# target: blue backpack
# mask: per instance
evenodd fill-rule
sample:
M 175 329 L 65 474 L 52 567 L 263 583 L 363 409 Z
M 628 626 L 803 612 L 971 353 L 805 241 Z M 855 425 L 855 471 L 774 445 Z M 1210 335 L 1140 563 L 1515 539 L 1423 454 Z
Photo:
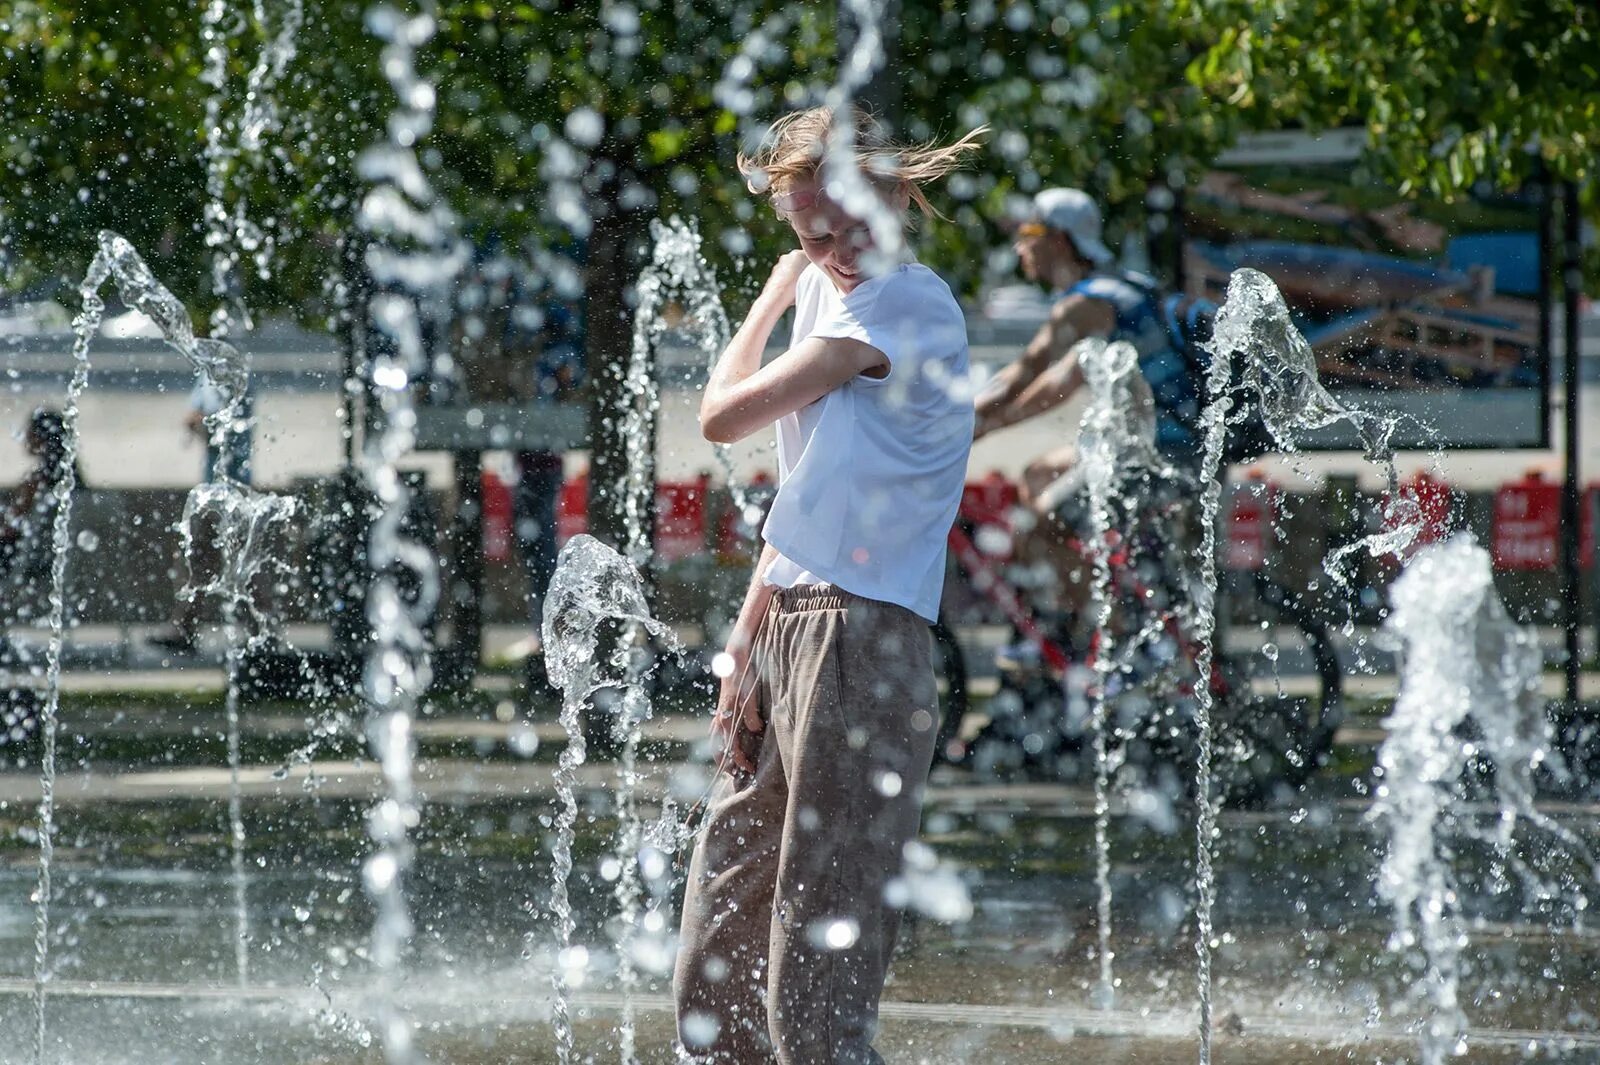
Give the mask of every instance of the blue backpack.
M 1184 420 L 1193 433 L 1197 445 L 1203 441 L 1204 431 L 1200 421 L 1200 410 L 1212 361 L 1210 346 L 1218 306 L 1205 297 L 1191 297 L 1178 293 L 1159 297 L 1160 310 L 1171 348 L 1183 361 L 1189 378 L 1194 384 L 1195 403 L 1168 412 L 1170 416 Z M 1259 402 L 1249 402 L 1249 412 L 1239 420 L 1230 419 L 1223 455 L 1224 464 L 1239 464 L 1253 461 L 1276 450 L 1276 442 L 1262 419 Z
M 1077 283 L 1068 292 L 1107 302 L 1116 311 L 1116 329 L 1109 339 L 1129 341 L 1139 352 L 1139 368 L 1152 392 L 1157 414 L 1157 447 L 1164 455 L 1180 465 L 1191 466 L 1199 462 L 1204 435 L 1201 419 L 1211 358 L 1208 346 L 1218 308 L 1211 300 L 1164 293 L 1153 279 L 1135 272 L 1100 273 Z M 1223 458 L 1227 464 L 1249 462 L 1275 449 L 1273 441 L 1259 415 L 1259 404 L 1253 404 L 1249 415 L 1239 424 L 1230 423 Z

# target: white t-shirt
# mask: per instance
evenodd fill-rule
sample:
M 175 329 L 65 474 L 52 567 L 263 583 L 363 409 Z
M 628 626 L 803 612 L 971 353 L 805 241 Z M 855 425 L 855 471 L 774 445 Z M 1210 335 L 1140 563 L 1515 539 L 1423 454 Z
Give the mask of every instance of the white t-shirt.
M 858 376 L 810 405 L 777 421 L 779 486 L 762 533 L 780 555 L 764 576 L 765 582 L 784 587 L 827 582 L 864 597 L 904 606 L 930 621 L 936 618 L 944 580 L 947 533 L 957 513 L 971 446 L 974 414 L 968 378 L 968 345 L 963 311 L 943 281 L 926 266 L 910 263 L 864 282 L 844 297 L 816 266 L 808 267 L 798 281 L 791 347 L 810 337 L 855 339 L 882 351 L 891 366 L 887 378 Z

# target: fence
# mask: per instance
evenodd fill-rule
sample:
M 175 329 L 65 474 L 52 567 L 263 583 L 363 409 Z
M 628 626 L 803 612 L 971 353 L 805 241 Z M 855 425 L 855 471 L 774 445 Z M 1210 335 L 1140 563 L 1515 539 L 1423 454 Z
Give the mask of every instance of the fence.
M 176 528 L 186 493 L 176 490 L 93 490 L 80 494 L 74 506 L 67 594 L 71 617 L 82 623 L 159 623 L 170 619 L 186 574 Z M 1330 549 L 1383 525 L 1383 499 L 1355 494 L 1352 486 L 1334 483 L 1327 492 L 1313 495 L 1288 492 L 1254 476 L 1233 483 L 1225 504 L 1222 564 L 1233 571 L 1264 569 L 1288 589 L 1328 588 L 1322 562 Z M 1428 519 L 1427 539 L 1465 528 L 1492 550 L 1503 597 L 1514 614 L 1526 621 L 1555 620 L 1559 610 L 1559 484 L 1532 475 L 1488 493 L 1462 493 L 1436 481 L 1412 479 L 1405 490 L 1418 495 Z M 657 494 L 658 609 L 672 621 L 699 621 L 735 610 L 753 555 L 750 536 L 725 489 L 704 478 L 661 484 Z M 524 623 L 524 580 L 518 559 L 509 488 L 486 474 L 484 620 L 491 623 Z M 320 510 L 326 506 L 322 482 L 307 481 L 290 489 L 305 501 L 308 516 L 274 546 L 305 579 L 274 582 L 260 591 L 288 623 L 326 621 L 325 605 L 314 579 Z M 1375 610 L 1400 558 L 1362 558 L 1355 575 L 1357 588 L 1365 590 L 1363 609 Z M 586 528 L 586 483 L 569 480 L 560 497 L 558 521 L 562 541 Z M 1002 523 L 1017 494 L 1005 479 L 990 475 L 971 482 L 968 501 L 991 500 L 992 522 Z M 1594 575 L 1593 515 L 1600 502 L 1600 486 L 1591 486 L 1586 495 L 1582 558 L 1589 574 Z M 427 510 L 443 525 L 454 501 L 433 490 Z M 41 604 L 47 589 L 34 589 Z M 1235 606 L 1248 614 L 1249 602 Z

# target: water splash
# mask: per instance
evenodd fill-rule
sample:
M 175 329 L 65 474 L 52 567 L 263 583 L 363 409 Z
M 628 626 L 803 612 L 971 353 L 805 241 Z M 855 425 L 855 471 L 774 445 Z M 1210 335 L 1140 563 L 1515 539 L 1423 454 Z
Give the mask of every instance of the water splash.
M 1422 960 L 1422 976 L 1410 993 L 1427 1007 L 1418 1045 L 1424 1065 L 1437 1065 L 1466 1051 L 1467 1020 L 1457 993 L 1470 926 L 1462 917 L 1450 838 L 1475 833 L 1471 817 L 1461 813 L 1463 777 L 1479 757 L 1492 764 L 1498 813 L 1489 841 L 1505 861 L 1516 863 L 1514 830 L 1528 823 L 1551 835 L 1593 873 L 1594 860 L 1585 844 L 1535 808 L 1535 774 L 1541 770 L 1563 775 L 1540 687 L 1543 659 L 1535 631 L 1511 621 L 1495 589 L 1490 555 L 1468 535 L 1462 534 L 1421 549 L 1391 586 L 1392 609 L 1384 633 L 1402 655 L 1400 690 L 1384 725 L 1387 735 L 1377 755 L 1381 780 L 1369 816 L 1385 828 L 1389 842 L 1377 881 L 1378 896 L 1391 906 L 1396 924 L 1388 949 Z M 1555 889 L 1540 881 L 1533 889 L 1548 898 Z
M 46 1026 L 45 987 L 48 976 L 48 910 L 51 892 L 50 869 L 53 846 L 53 793 L 61 652 L 64 638 L 65 573 L 70 545 L 70 517 L 76 482 L 74 467 L 78 444 L 77 403 L 88 382 L 89 351 L 105 310 L 98 291 L 111 280 L 125 303 L 154 321 L 166 342 L 188 359 L 196 371 L 223 394 L 224 404 L 205 420 L 213 442 L 223 446 L 239 414 L 247 385 L 248 367 L 242 354 L 224 341 L 196 337 L 186 309 L 159 281 L 130 242 L 108 229 L 98 234 L 97 249 L 79 289 L 83 309 L 74 321 L 73 371 L 63 412 L 65 469 L 57 490 L 59 497 L 52 537 L 50 643 L 47 655 L 47 697 L 40 724 L 43 744 L 39 883 L 36 894 L 35 980 L 37 1009 L 36 1052 L 42 1061 Z M 243 832 L 238 791 L 237 675 L 230 670 L 230 834 L 234 842 L 235 887 L 241 910 L 237 923 L 242 935 L 248 923 L 242 912 L 242 858 Z M 245 978 L 243 946 L 236 953 L 241 981 Z
M 1398 415 L 1377 413 L 1345 405 L 1329 393 L 1319 381 L 1315 353 L 1293 323 L 1285 300 L 1269 276 L 1252 269 L 1239 269 L 1230 276 L 1224 303 L 1216 315 L 1210 350 L 1233 355 L 1238 361 L 1240 389 L 1258 400 L 1261 417 L 1273 437 L 1287 453 L 1300 453 L 1302 433 L 1345 422 L 1357 431 L 1367 459 L 1383 469 L 1387 488 L 1383 529 L 1333 552 L 1324 564 L 1329 575 L 1343 587 L 1350 584 L 1341 567 L 1347 558 L 1364 551 L 1375 557 L 1403 553 L 1413 545 L 1425 525 L 1418 501 L 1400 490 L 1392 439 L 1400 420 Z
M 270 34 L 248 76 L 243 110 L 238 123 L 239 146 L 242 151 L 259 154 L 267 137 L 281 128 L 281 119 L 274 91 L 296 54 L 298 35 L 304 20 L 304 0 L 286 0 L 274 31 L 264 3 L 256 0 L 253 7 L 255 21 L 264 33 Z M 270 265 L 258 260 L 258 265 L 264 270 Z
M 621 687 L 624 692 L 614 705 L 620 710 L 611 727 L 625 742 L 623 802 L 631 802 L 634 767 L 626 752 L 636 749 L 640 727 L 651 711 L 644 685 L 647 671 L 639 661 L 644 649 L 628 638 L 613 640 L 611 653 L 602 660 L 601 649 L 607 642 L 601 628 L 609 623 L 645 633 L 671 645 L 676 643 L 669 629 L 651 617 L 640 572 L 625 558 L 588 535 L 578 535 L 563 545 L 547 594 L 542 632 L 550 681 L 564 693 L 560 717 L 568 742 L 559 757 L 555 783 L 561 806 L 556 816 L 551 907 L 557 933 L 557 966 L 553 978 L 558 1059 L 565 1065 L 572 1061 L 573 1039 L 569 1001 L 571 989 L 581 983 L 588 960 L 588 951 L 571 943 L 576 926 L 568 893 L 577 811 L 575 770 L 588 757 L 582 717 L 585 704 L 602 689 Z M 647 848 L 660 854 L 662 840 L 628 828 L 629 819 L 623 810 L 618 875 L 641 860 Z M 634 956 L 632 927 L 638 922 L 637 895 L 618 884 L 618 902 L 625 907 L 621 960 L 629 980 Z M 624 1055 L 631 1053 L 631 1024 L 623 1024 Z
M 1216 535 L 1222 488 L 1221 468 L 1230 414 L 1235 404 L 1231 392 L 1232 366 L 1225 353 L 1230 350 L 1214 339 L 1206 381 L 1207 405 L 1202 413 L 1201 510 L 1200 578 L 1194 587 L 1194 632 L 1195 644 L 1194 728 L 1196 737 L 1196 925 L 1197 995 L 1199 1002 L 1199 1065 L 1210 1065 L 1213 1030 L 1212 973 L 1213 912 L 1216 894 L 1213 851 L 1220 801 L 1214 786 L 1212 716 L 1214 698 L 1211 682 L 1215 651 L 1216 597 L 1218 584 Z
M 397 465 L 415 445 L 412 384 L 432 368 L 423 322 L 440 322 L 448 306 L 450 284 L 466 262 L 467 249 L 456 236 L 456 216 L 432 189 L 416 156 L 415 146 L 431 131 L 436 92 L 415 70 L 416 51 L 432 37 L 437 26 L 430 12 L 409 17 L 385 5 L 368 9 L 365 27 L 383 44 L 380 66 L 399 100 L 386 125 L 389 139 L 366 149 L 358 160 L 358 174 L 369 184 L 357 220 L 370 239 L 364 259 L 376 292 L 368 306 L 371 323 L 386 343 L 372 345 L 368 368 L 376 426 L 364 439 L 360 463 L 368 487 L 381 507 L 369 531 L 368 554 L 373 571 L 366 606 L 374 634 L 363 675 L 363 693 L 369 709 L 367 737 L 381 765 L 386 795 L 368 814 L 368 833 L 376 848 L 363 865 L 363 881 L 375 910 L 371 949 L 378 994 L 378 1028 L 387 1061 L 397 1065 L 417 1061 L 410 1023 L 396 996 L 394 984 L 412 928 L 403 886 L 414 855 L 408 835 L 421 819 L 412 777 L 415 744 L 412 725 L 418 700 L 432 680 L 427 623 L 440 599 L 440 580 L 432 553 L 402 529 L 411 496 Z
M 218 542 L 220 566 L 215 576 L 200 590 L 217 596 L 222 605 L 226 646 L 227 747 L 230 773 L 229 818 L 236 920 L 235 958 L 237 980 L 242 984 L 248 980 L 248 916 L 244 862 L 245 835 L 240 778 L 239 693 L 244 650 L 239 627 L 239 608 L 256 611 L 249 594 L 250 579 L 268 562 L 259 540 L 267 528 L 292 514 L 295 502 L 277 496 L 254 493 L 228 480 L 232 464 L 230 457 L 245 410 L 249 370 L 247 356 L 223 339 L 197 338 L 186 307 L 159 281 L 130 242 L 109 230 L 99 233 L 100 252 L 124 302 L 153 320 L 167 344 L 184 355 L 201 379 L 216 389 L 224 402 L 204 419 L 212 447 L 217 450 L 219 483 L 196 486 L 187 499 L 181 524 L 185 554 L 192 566 L 195 522 L 203 520 L 219 535 L 232 538 Z M 192 599 L 196 589 L 185 589 L 179 596 Z
M 249 369 L 247 356 L 225 340 L 196 337 L 193 324 L 184 305 L 155 276 L 133 245 L 114 231 L 103 230 L 98 234 L 99 254 L 104 260 L 106 273 L 115 283 L 122 299 L 130 307 L 149 317 L 159 329 L 165 342 L 187 358 L 193 368 L 222 393 L 225 401 L 221 409 L 206 420 L 214 443 L 221 443 L 226 432 L 238 418 L 247 388 Z
M 1195 725 L 1197 740 L 1196 954 L 1200 1004 L 1200 1063 L 1209 1065 L 1213 1030 L 1211 962 L 1215 884 L 1213 852 L 1220 803 L 1213 777 L 1212 695 L 1210 684 L 1214 656 L 1217 577 L 1216 526 L 1222 489 L 1221 466 L 1229 426 L 1258 412 L 1268 430 L 1285 452 L 1298 453 L 1300 433 L 1344 421 L 1356 428 L 1369 460 L 1384 466 L 1390 489 L 1384 532 L 1370 535 L 1331 554 L 1323 565 L 1339 585 L 1350 586 L 1338 564 L 1360 549 L 1379 555 L 1407 548 L 1422 531 L 1420 507 L 1400 494 L 1391 439 L 1398 419 L 1343 405 L 1320 385 L 1314 351 L 1295 327 L 1276 284 L 1258 270 L 1240 269 L 1232 273 L 1207 346 L 1212 355 L 1207 374 L 1207 405 L 1203 415 L 1201 580 L 1196 588 L 1195 613 L 1197 680 L 1195 691 Z
M 887 204 L 877 187 L 863 170 L 858 157 L 856 124 L 852 121 L 832 122 L 826 148 L 826 176 L 828 194 L 844 211 L 866 223 L 873 243 L 862 255 L 863 264 L 870 273 L 880 273 L 892 268 L 906 252 L 901 215 Z M 855 39 L 843 59 L 837 80 L 824 97 L 824 103 L 837 115 L 852 115 L 855 97 L 870 84 L 872 76 L 885 62 L 882 20 L 883 6 L 870 0 L 844 0 L 841 9 L 854 21 Z
M 229 134 L 237 122 L 223 112 L 228 95 L 228 65 L 234 50 L 233 40 L 243 35 L 246 21 L 241 10 L 223 0 L 209 0 L 202 13 L 201 38 L 205 59 L 200 79 L 210 90 L 204 107 L 205 140 L 203 154 L 206 166 L 205 243 L 212 253 L 212 292 L 220 302 L 212 318 L 212 330 L 218 337 L 226 335 L 231 319 L 239 321 L 247 329 L 252 326 L 235 273 L 240 252 L 234 247 L 236 222 L 228 214 L 227 195 L 238 147 L 229 143 Z
M 248 216 L 248 180 L 262 168 L 264 142 L 282 127 L 275 90 L 295 54 L 298 34 L 304 19 L 303 0 L 286 0 L 275 28 L 264 0 L 254 0 L 248 20 L 242 10 L 221 0 L 209 0 L 202 14 L 201 38 L 205 60 L 200 79 L 209 89 L 205 104 L 205 141 L 203 152 L 206 169 L 205 241 L 212 254 L 212 292 L 219 302 L 210 320 L 211 334 L 225 338 L 235 322 L 247 330 L 253 328 L 239 275 L 240 262 L 248 255 L 261 279 L 269 278 L 276 243 L 273 235 Z M 266 39 L 245 80 L 239 112 L 229 113 L 229 60 L 252 28 Z
M 1124 471 L 1132 467 L 1152 468 L 1159 465 L 1154 444 L 1155 426 L 1150 393 L 1138 369 L 1138 354 L 1131 344 L 1090 339 L 1081 342 L 1073 348 L 1089 389 L 1089 400 L 1080 423 L 1077 453 L 1089 500 L 1090 534 L 1088 549 L 1092 571 L 1090 608 L 1095 621 L 1095 683 L 1092 689 L 1090 714 L 1095 772 L 1094 797 L 1099 982 L 1094 993 L 1095 1004 L 1108 1010 L 1114 1004 L 1115 988 L 1111 939 L 1113 898 L 1110 879 L 1109 796 L 1112 772 L 1107 701 L 1117 664 L 1112 625 L 1112 579 L 1110 565 L 1113 530 L 1112 504 Z
M 248 984 L 250 931 L 245 860 L 246 839 L 240 783 L 241 758 L 240 693 L 247 647 L 268 638 L 271 628 L 267 614 L 260 606 L 255 593 L 258 576 L 271 567 L 286 575 L 292 573 L 285 550 L 274 551 L 274 540 L 286 533 L 300 509 L 296 499 L 257 492 L 225 480 L 197 486 L 188 494 L 180 523 L 183 550 L 192 579 L 197 570 L 195 546 L 200 536 L 210 538 L 210 553 L 217 559 L 214 573 L 201 584 L 187 584 L 178 594 L 185 600 L 202 594 L 215 598 L 222 605 L 226 644 L 226 687 L 227 757 L 230 777 L 229 810 L 232 879 L 235 905 L 235 974 L 240 986 Z M 241 612 L 248 616 L 253 634 L 248 643 L 240 628 Z
M 298 499 L 259 492 L 225 481 L 198 485 L 188 493 L 180 522 L 184 556 L 193 557 L 198 530 L 209 527 L 220 562 L 211 576 L 200 584 L 188 584 L 178 593 L 185 601 L 202 594 L 233 605 L 246 614 L 254 630 L 265 630 L 273 620 L 257 599 L 255 589 L 262 574 L 273 569 L 289 577 L 294 571 L 283 552 L 274 552 L 274 538 L 285 534 L 301 510 Z
M 732 330 L 721 297 L 721 283 L 702 253 L 702 238 L 695 223 L 673 215 L 665 221 L 651 221 L 652 255 L 637 284 L 633 344 L 636 357 L 648 352 L 651 345 L 659 344 L 669 332 L 693 336 L 707 367 L 714 367 L 730 341 Z M 731 446 L 719 444 L 713 446 L 736 510 L 746 527 L 756 527 L 763 514 L 735 473 Z M 682 299 L 683 319 L 669 324 L 663 312 L 675 294 Z
M 827 193 L 846 213 L 866 223 L 873 245 L 862 252 L 862 263 L 870 273 L 882 273 L 897 264 L 907 249 L 900 213 L 888 205 L 859 160 L 856 123 L 838 120 L 831 125 L 824 150 Z M 839 14 L 852 22 L 856 34 L 847 53 L 841 57 L 836 80 L 820 92 L 815 89 L 808 93 L 811 102 L 829 108 L 837 117 L 851 114 L 857 98 L 884 63 L 883 5 L 872 0 L 841 0 Z M 746 119 L 755 109 L 759 98 L 752 86 L 762 56 L 790 29 L 792 17 L 778 11 L 768 17 L 744 39 L 741 49 L 726 66 L 713 89 L 713 97 L 732 113 Z M 764 193 L 763 176 L 753 177 L 755 191 Z M 746 126 L 746 138 L 759 139 L 760 132 Z M 788 107 L 797 101 L 788 97 Z
M 81 310 L 74 319 L 73 370 L 62 411 L 62 469 L 55 487 L 56 505 L 52 530 L 52 550 L 45 702 L 41 712 L 41 798 L 39 808 L 39 863 L 35 897 L 34 988 L 35 1010 L 35 1062 L 44 1063 L 47 1020 L 46 994 L 49 977 L 49 917 L 52 888 L 51 873 L 54 833 L 54 790 L 62 655 L 64 635 L 67 560 L 69 556 L 71 513 L 76 487 L 76 460 L 79 443 L 78 402 L 88 383 L 90 347 L 102 320 L 105 306 L 98 293 L 113 270 L 103 246 L 93 258 L 79 287 Z

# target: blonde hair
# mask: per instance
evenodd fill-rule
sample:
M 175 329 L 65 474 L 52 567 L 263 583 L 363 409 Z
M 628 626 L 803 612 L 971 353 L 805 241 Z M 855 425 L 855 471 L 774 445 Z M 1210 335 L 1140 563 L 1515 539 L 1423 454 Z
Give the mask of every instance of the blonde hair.
M 910 199 L 923 214 L 945 218 L 928 200 L 921 186 L 943 177 L 961 167 L 978 148 L 989 127 L 980 126 L 951 144 L 905 144 L 893 141 L 878 120 L 866 110 L 853 104 L 850 109 L 855 124 L 854 159 L 864 176 L 880 186 L 907 185 Z M 736 163 L 751 192 L 778 200 L 788 193 L 797 180 L 814 176 L 823 167 L 837 115 L 833 108 L 824 106 L 787 114 L 771 125 L 755 153 L 739 152 Z M 780 217 L 786 213 L 778 206 Z

